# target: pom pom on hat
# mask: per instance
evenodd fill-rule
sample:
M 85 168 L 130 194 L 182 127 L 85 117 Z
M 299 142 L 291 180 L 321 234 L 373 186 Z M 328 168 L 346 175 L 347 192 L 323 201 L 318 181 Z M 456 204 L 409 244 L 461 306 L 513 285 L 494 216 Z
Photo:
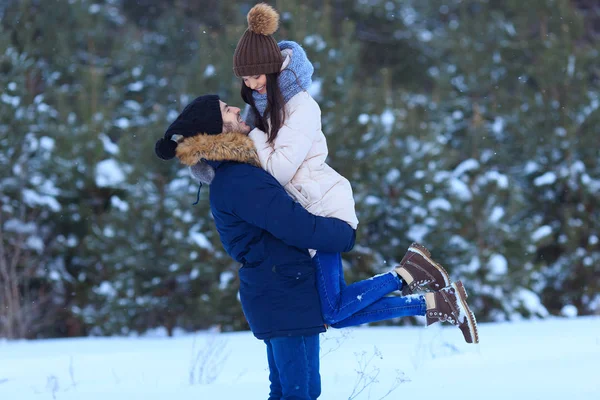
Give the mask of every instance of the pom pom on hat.
M 155 152 L 158 157 L 164 160 L 169 160 L 175 157 L 176 153 L 177 142 L 170 139 L 160 138 L 156 143 L 155 148 Z
M 271 35 L 277 31 L 279 24 L 279 15 L 275 9 L 266 3 L 259 3 L 252 8 L 247 15 L 248 27 L 249 30 L 257 34 L 266 35 L 266 36 Z

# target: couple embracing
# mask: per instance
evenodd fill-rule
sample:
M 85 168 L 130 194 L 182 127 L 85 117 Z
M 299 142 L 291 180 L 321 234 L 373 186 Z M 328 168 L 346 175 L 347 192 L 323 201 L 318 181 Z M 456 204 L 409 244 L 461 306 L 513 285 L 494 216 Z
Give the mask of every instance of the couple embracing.
M 221 241 L 228 254 L 242 265 L 239 271 L 241 305 L 254 336 L 265 343 L 270 375 L 270 400 L 316 400 L 321 392 L 319 365 L 319 335 L 329 327 L 340 328 L 406 316 L 426 315 L 427 325 L 443 321 L 457 326 L 468 343 L 478 343 L 477 321 L 468 306 L 466 290 L 460 281 L 452 282 L 444 268 L 432 259 L 430 252 L 422 246 L 413 242 L 397 267 L 388 272 L 351 284 L 344 282 L 341 253 L 353 249 L 358 223 L 350 182 L 326 164 L 328 148 L 321 126 L 320 107 L 307 91 L 311 83 L 313 67 L 301 45 L 290 41 L 276 42 L 272 36 L 278 28 L 279 14 L 271 7 L 261 2 L 248 12 L 248 28 L 239 41 L 233 57 L 233 71 L 241 80 L 241 97 L 250 107 L 249 124 L 242 120 L 239 108 L 227 104 L 215 95 L 200 96 L 186 106 L 155 146 L 156 155 L 165 160 L 177 157 L 201 183 L 210 184 L 210 206 Z

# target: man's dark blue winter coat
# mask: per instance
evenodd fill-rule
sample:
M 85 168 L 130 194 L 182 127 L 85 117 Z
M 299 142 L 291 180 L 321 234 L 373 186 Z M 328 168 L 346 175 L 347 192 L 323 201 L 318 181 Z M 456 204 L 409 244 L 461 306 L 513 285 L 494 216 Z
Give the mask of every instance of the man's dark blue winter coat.
M 239 274 L 241 303 L 252 332 L 260 340 L 274 337 L 316 334 L 325 330 L 316 284 L 314 265 L 307 249 L 311 248 L 326 252 L 344 252 L 352 249 L 355 239 L 355 231 L 346 223 L 337 219 L 314 216 L 293 200 L 276 180 L 261 168 L 245 163 L 227 161 L 215 162 L 209 162 L 216 172 L 210 188 L 210 205 L 222 243 L 229 255 L 242 264 Z

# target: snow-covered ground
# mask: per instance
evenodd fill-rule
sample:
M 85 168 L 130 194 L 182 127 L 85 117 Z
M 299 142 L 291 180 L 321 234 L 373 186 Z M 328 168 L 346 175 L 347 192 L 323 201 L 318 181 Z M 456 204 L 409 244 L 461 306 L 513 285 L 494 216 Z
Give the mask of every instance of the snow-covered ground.
M 331 330 L 322 337 L 322 354 L 323 400 L 367 399 L 379 400 L 391 389 L 396 387 L 386 399 L 440 398 L 445 399 L 526 400 L 600 400 L 600 318 L 577 318 L 480 325 L 481 344 L 475 346 L 464 343 L 460 332 L 454 327 L 359 328 L 343 330 Z M 268 377 L 264 345 L 248 333 L 218 334 L 205 332 L 174 337 L 110 338 L 0 342 L 0 400 L 56 399 L 61 400 L 108 400 L 157 399 L 190 400 L 267 399 Z M 375 383 L 367 384 L 378 373 Z

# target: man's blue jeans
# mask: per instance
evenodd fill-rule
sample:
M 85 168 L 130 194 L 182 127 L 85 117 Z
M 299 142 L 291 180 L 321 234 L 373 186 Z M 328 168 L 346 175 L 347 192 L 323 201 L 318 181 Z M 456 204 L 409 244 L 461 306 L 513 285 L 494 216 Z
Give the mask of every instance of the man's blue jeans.
M 317 252 L 313 259 L 317 273 L 317 285 L 321 302 L 322 313 L 326 323 L 335 328 L 340 328 L 401 317 L 421 315 L 426 315 L 426 305 L 423 295 L 418 295 L 391 297 L 383 297 L 388 294 L 402 288 L 403 280 L 391 271 L 347 286 L 344 280 L 341 255 L 337 253 L 329 253 Z
M 321 393 L 321 381 L 319 369 L 319 353 L 320 347 L 318 334 L 306 336 L 279 337 L 266 340 L 267 352 L 270 375 L 270 394 L 268 400 L 316 400 Z

